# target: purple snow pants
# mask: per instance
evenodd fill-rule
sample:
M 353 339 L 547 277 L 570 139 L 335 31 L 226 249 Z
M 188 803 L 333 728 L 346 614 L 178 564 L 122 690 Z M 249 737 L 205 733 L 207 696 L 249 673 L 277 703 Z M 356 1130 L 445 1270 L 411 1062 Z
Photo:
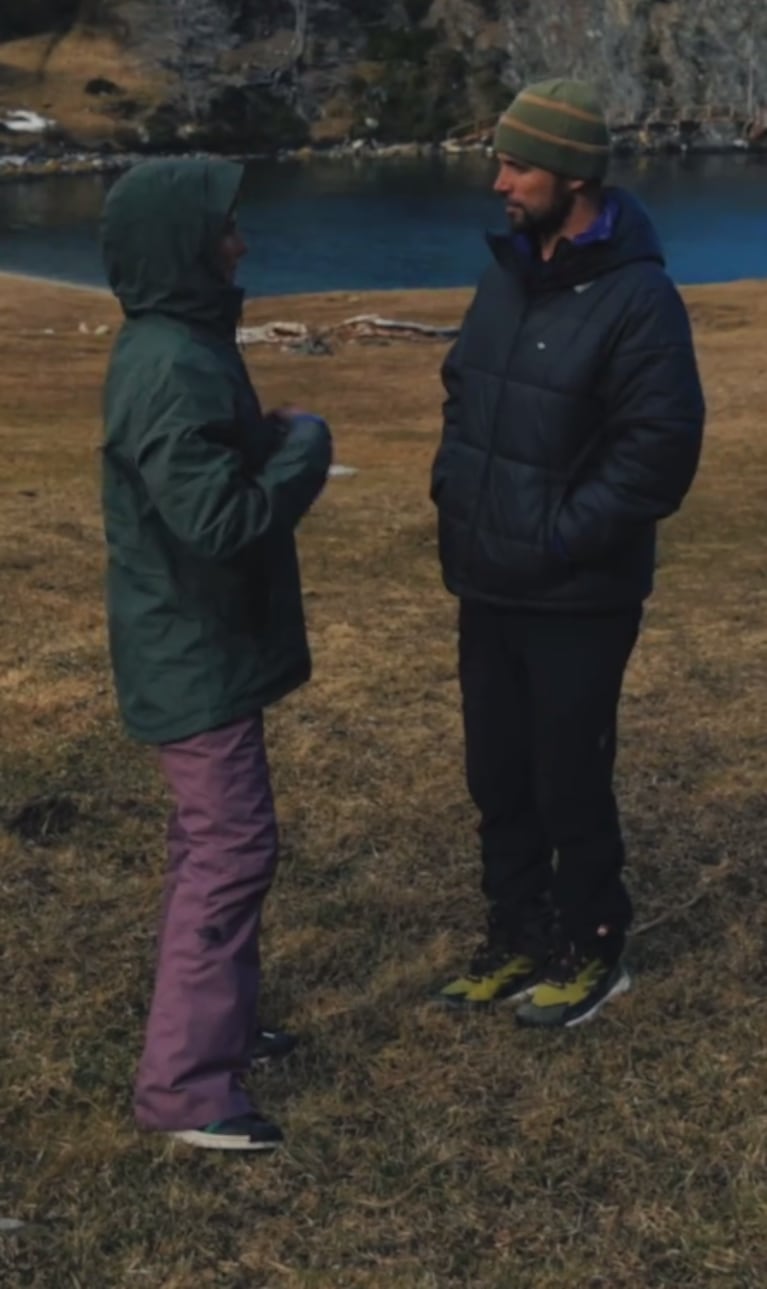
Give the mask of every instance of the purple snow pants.
M 263 719 L 260 715 L 163 747 L 159 757 L 176 802 L 168 827 L 168 866 L 159 934 L 155 987 L 135 1089 L 135 1115 L 141 1128 L 163 1131 L 202 1127 L 213 1121 L 247 1113 L 252 1107 L 241 1081 L 257 1026 L 259 979 L 259 936 L 262 906 L 274 876 L 278 850 L 277 829 L 263 734 Z

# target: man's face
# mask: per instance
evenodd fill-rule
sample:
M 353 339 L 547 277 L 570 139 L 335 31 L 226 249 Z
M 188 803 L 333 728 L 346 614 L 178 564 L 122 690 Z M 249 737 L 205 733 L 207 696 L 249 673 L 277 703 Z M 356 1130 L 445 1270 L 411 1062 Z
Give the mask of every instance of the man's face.
M 238 227 L 236 211 L 228 219 L 219 249 L 219 261 L 225 277 L 228 282 L 234 282 L 239 261 L 247 254 L 248 248 Z
M 546 237 L 554 236 L 561 230 L 572 211 L 580 181 L 573 181 L 539 168 L 532 167 L 501 154 L 499 158 L 499 171 L 493 190 L 504 198 L 506 211 L 514 231 Z

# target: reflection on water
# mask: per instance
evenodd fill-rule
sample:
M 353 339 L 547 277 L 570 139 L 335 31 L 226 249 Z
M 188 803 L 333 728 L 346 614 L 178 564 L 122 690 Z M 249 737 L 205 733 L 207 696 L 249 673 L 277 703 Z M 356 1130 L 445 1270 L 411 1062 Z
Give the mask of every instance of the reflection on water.
M 62 176 L 54 179 L 22 182 L 4 182 L 0 187 L 0 237 L 9 230 L 16 231 L 37 227 L 54 229 L 91 221 L 99 209 L 109 182 L 99 176 L 71 177 Z
M 494 170 L 490 159 L 475 155 L 448 159 L 290 163 L 255 163 L 248 168 L 242 203 L 242 221 L 252 251 L 243 274 L 250 294 L 390 287 L 463 285 L 475 280 L 487 258 L 482 230 L 502 225 L 503 216 L 490 190 Z M 658 226 L 675 277 L 687 282 L 767 276 L 767 157 L 712 157 L 663 160 L 649 158 L 614 163 L 613 180 L 631 187 L 646 202 Z M 99 214 L 110 179 L 98 176 L 0 183 L 0 268 L 103 284 L 98 244 Z

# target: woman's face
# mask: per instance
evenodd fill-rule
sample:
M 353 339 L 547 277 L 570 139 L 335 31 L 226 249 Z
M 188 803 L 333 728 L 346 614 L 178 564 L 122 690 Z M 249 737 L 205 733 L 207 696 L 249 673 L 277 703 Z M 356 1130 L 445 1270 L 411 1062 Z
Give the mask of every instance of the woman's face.
M 232 284 L 235 280 L 238 263 L 248 252 L 248 248 L 239 229 L 237 221 L 237 213 L 235 210 L 229 217 L 220 245 L 219 260 L 226 280 Z

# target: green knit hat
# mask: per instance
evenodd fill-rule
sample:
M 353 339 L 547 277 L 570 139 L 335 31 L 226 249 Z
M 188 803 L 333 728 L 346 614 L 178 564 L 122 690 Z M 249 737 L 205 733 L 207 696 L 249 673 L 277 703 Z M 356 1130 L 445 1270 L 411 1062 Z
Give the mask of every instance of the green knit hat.
M 494 151 L 567 178 L 602 179 L 607 171 L 610 142 L 606 120 L 594 89 L 586 83 L 559 78 L 536 83 L 522 90 L 500 119 L 494 138 Z

